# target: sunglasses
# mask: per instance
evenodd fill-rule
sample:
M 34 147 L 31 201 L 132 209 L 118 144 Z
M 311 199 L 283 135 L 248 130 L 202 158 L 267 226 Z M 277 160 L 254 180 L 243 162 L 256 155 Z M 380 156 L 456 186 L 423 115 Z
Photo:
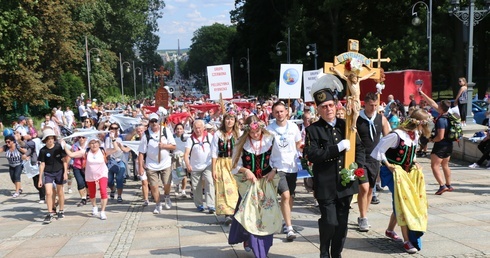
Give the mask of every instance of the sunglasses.
M 85 139 L 87 137 L 82 136 L 78 137 L 81 139 Z
M 9 144 L 13 142 L 8 140 L 4 142 L 7 144 Z
M 110 130 L 118 130 L 120 128 L 116 127 L 110 127 Z
M 152 123 L 156 123 L 159 121 L 157 119 L 153 119 L 148 122 Z

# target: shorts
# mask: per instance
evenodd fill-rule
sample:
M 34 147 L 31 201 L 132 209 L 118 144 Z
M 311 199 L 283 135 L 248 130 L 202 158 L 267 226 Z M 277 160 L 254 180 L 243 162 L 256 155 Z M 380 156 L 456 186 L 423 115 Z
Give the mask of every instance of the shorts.
M 278 187 L 278 193 L 281 194 L 287 191 L 289 191 L 291 196 L 295 195 L 296 184 L 297 178 L 297 174 L 296 172 L 292 173 L 287 173 L 285 172 L 279 171 L 277 172 L 280 178 L 279 180 Z
M 366 171 L 366 175 L 364 180 L 359 179 L 359 183 L 362 184 L 369 182 L 369 184 L 370 188 L 374 188 L 379 172 L 380 168 L 380 164 L 379 161 L 375 160 L 375 161 L 370 160 L 365 162 Z
M 62 185 L 67 182 L 64 179 L 64 170 L 62 169 L 56 172 L 46 172 L 45 170 L 44 177 L 44 184 L 51 184 Z
M 453 146 L 452 143 L 448 145 L 441 145 L 436 143 L 433 147 L 431 153 L 431 154 L 435 154 L 438 157 L 442 159 L 443 159 L 447 158 L 451 156 L 453 150 Z
M 170 184 L 171 182 L 171 167 L 168 167 L 168 168 L 161 170 L 156 170 L 158 171 L 147 169 L 146 174 L 147 175 L 150 186 L 158 186 L 159 184 L 159 179 L 161 179 L 161 180 L 164 185 L 166 184 Z
M 147 171 L 143 172 L 143 175 L 139 175 L 139 180 L 141 181 L 148 180 L 148 178 L 146 172 Z

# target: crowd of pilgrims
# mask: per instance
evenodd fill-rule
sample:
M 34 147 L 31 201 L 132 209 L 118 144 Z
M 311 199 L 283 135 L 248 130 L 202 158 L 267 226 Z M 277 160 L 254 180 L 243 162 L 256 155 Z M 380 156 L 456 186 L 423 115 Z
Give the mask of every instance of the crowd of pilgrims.
M 47 215 L 42 223 L 49 224 L 55 218 L 60 219 L 64 217 L 65 192 L 72 193 L 72 181 L 76 181 L 76 188 L 80 196 L 77 206 L 82 207 L 90 202 L 93 215 L 105 221 L 108 217 L 106 211 L 109 198 L 115 203 L 124 203 L 123 189 L 127 179 L 133 177 L 142 183 L 142 206 L 149 206 L 151 198 L 155 204 L 153 214 L 160 214 L 164 209 L 172 209 L 171 186 L 175 186 L 175 198 L 192 198 L 198 212 L 204 212 L 223 216 L 223 223 L 230 226 L 229 244 L 243 243 L 246 251 L 252 250 L 256 257 L 266 257 L 272 244 L 273 233 L 283 231 L 290 242 L 296 238 L 291 222 L 291 213 L 298 171 L 303 170 L 299 161 L 304 151 L 311 153 L 313 163 L 317 162 L 310 142 L 306 143 L 307 128 L 310 124 L 329 123 L 322 113 L 335 107 L 335 121 L 343 121 L 346 111 L 340 102 L 335 101 L 334 107 L 324 105 L 315 99 L 316 105 L 303 103 L 302 99 L 281 101 L 273 97 L 262 101 L 247 101 L 245 106 L 231 102 L 206 108 L 206 101 L 202 100 L 193 105 L 172 101 L 169 109 L 155 108 L 151 102 L 145 101 L 122 104 L 98 104 L 95 99 L 91 101 L 77 100 L 77 115 L 67 106 L 64 112 L 61 107 L 53 108 L 52 113 L 47 115 L 39 128 L 35 128 L 32 119 L 21 116 L 11 130 L 2 128 L 6 143 L 2 150 L 8 159 L 10 176 L 15 188 L 12 198 L 17 198 L 22 195 L 21 173 L 25 172 L 39 192 L 39 203 L 47 205 Z M 393 130 L 404 121 L 410 122 L 428 120 L 417 111 L 414 118 L 415 106 L 406 114 L 389 95 L 387 108 L 376 108 L 376 113 L 386 116 Z M 324 254 L 332 244 L 332 255 L 335 245 L 340 255 L 343 245 L 335 242 L 335 236 L 325 245 L 323 227 L 327 228 L 331 225 L 323 215 L 329 213 L 330 205 L 316 195 L 321 210 L 325 208 L 319 221 L 321 249 Z M 383 152 L 397 144 L 385 143 L 377 149 L 379 163 L 387 160 Z M 314 191 L 322 192 L 316 177 L 320 166 L 311 172 L 315 177 L 304 183 L 315 181 Z M 349 149 L 344 143 L 335 142 L 337 156 Z M 415 129 L 404 123 L 403 132 Z M 395 239 L 392 225 L 389 238 Z M 396 169 L 389 164 L 385 167 L 392 171 Z M 99 189 L 99 205 L 97 201 L 97 189 Z M 279 203 L 277 196 L 278 192 L 281 196 Z M 340 158 L 332 156 L 335 162 Z M 163 196 L 159 190 L 163 186 Z M 422 146 L 419 152 L 425 151 Z

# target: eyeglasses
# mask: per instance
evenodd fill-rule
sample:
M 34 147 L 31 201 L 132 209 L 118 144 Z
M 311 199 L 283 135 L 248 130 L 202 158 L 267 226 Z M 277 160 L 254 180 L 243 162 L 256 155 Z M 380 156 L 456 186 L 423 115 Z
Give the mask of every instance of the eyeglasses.
M 326 104 L 319 107 L 322 108 L 324 110 L 328 109 L 327 108 L 331 109 L 336 105 L 332 103 L 330 104 Z
M 156 123 L 159 121 L 156 119 L 152 119 L 148 122 L 152 123 Z
M 118 130 L 120 128 L 116 127 L 111 127 L 108 129 L 113 130 Z
M 9 144 L 13 142 L 8 140 L 4 142 L 7 144 Z
M 83 136 L 78 137 L 81 139 L 85 139 L 87 137 Z

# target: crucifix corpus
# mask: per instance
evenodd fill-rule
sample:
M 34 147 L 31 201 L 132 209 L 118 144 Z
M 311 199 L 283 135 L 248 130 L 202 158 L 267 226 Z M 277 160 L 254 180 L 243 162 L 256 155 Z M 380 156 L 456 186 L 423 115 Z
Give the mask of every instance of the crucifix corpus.
M 380 76 L 380 72 L 379 68 L 373 68 L 372 64 L 372 60 L 359 53 L 359 40 L 349 39 L 348 42 L 348 51 L 334 57 L 334 62 L 332 63 L 324 62 L 324 73 L 328 73 L 336 75 L 347 82 L 346 93 L 346 139 L 350 140 L 351 144 L 351 148 L 345 155 L 345 164 L 348 166 L 355 161 L 355 146 L 357 129 L 356 126 L 356 122 L 361 108 L 360 93 L 360 83 L 361 81 L 369 78 L 379 80 Z

